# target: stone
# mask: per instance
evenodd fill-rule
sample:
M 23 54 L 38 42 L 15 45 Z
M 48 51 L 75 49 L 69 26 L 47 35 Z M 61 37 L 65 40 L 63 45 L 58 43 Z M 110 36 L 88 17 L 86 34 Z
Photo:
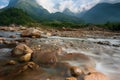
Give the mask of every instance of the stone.
M 77 80 L 77 78 L 73 77 L 69 77 L 64 80 Z
M 0 40 L 5 40 L 5 38 L 1 37 L 0 36 Z
M 15 56 L 19 56 L 27 54 L 32 54 L 34 52 L 31 50 L 32 49 L 27 46 L 28 45 L 22 44 L 18 44 L 12 51 L 12 55 Z
M 11 60 L 6 64 L 11 65 L 15 65 L 17 62 L 13 60 Z
M 37 38 L 39 38 L 41 36 L 41 32 L 39 30 L 32 28 L 25 30 L 21 33 L 22 38 L 23 37 L 33 37 L 33 36 Z
M 29 61 L 31 59 L 31 55 L 33 54 L 29 53 L 28 54 L 24 54 L 26 55 L 20 57 L 20 61 L 25 62 Z
M 73 66 L 70 68 L 70 72 L 72 76 L 77 77 L 81 75 L 82 73 L 83 75 L 83 72 L 80 68 L 76 66 Z
M 53 65 L 57 63 L 57 61 L 58 61 L 56 56 L 54 52 L 41 52 L 39 53 L 34 53 L 33 56 L 33 61 L 34 61 L 39 64 L 48 65 Z
M 83 80 L 110 80 L 107 76 L 99 72 L 93 72 L 91 73 L 90 73 L 83 78 Z
M 28 62 L 26 63 L 19 67 L 21 68 L 17 71 L 20 73 L 30 69 L 31 70 L 36 70 L 40 68 L 39 65 L 35 64 L 37 63 L 32 62 Z
M 10 38 L 16 38 L 16 35 L 11 35 Z

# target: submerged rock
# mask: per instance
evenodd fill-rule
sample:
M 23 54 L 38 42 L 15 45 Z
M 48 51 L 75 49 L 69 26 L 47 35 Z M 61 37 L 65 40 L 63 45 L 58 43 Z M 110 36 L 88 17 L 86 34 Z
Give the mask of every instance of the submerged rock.
M 11 60 L 6 64 L 9 65 L 15 65 L 17 62 L 13 60 Z
M 70 69 L 71 75 L 75 77 L 77 77 L 83 74 L 82 70 L 78 67 L 76 66 L 72 66 Z
M 77 78 L 73 77 L 69 77 L 64 80 L 77 80 Z
M 83 80 L 110 80 L 107 76 L 99 72 L 91 72 L 93 73 L 89 73 L 89 74 L 85 76 Z

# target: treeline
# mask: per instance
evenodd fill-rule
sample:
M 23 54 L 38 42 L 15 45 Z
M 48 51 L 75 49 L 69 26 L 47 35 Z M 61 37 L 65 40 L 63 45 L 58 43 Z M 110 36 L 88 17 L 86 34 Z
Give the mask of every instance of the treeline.
M 53 28 L 64 28 L 62 27 L 69 28 L 84 28 L 88 27 L 88 28 L 92 26 L 93 28 L 94 26 L 108 30 L 115 31 L 120 31 L 120 22 L 118 23 L 114 23 L 108 22 L 104 24 L 87 24 L 83 22 L 84 23 L 77 23 L 69 22 L 53 21 L 48 21 L 46 20 L 39 22 L 31 18 L 27 13 L 20 9 L 12 8 L 8 8 L 10 9 L 5 9 L 4 11 L 0 12 L 0 26 L 4 25 L 8 25 L 13 24 L 20 25 L 33 26 L 38 27 Z
M 12 24 L 21 25 L 25 25 L 29 23 L 35 22 L 29 15 L 22 10 L 20 9 L 12 8 L 8 8 L 10 9 L 6 9 L 1 12 L 0 13 L 0 25 L 8 25 Z
M 104 28 L 114 31 L 120 31 L 120 23 L 115 23 L 107 22 L 107 23 L 103 25 L 103 29 Z

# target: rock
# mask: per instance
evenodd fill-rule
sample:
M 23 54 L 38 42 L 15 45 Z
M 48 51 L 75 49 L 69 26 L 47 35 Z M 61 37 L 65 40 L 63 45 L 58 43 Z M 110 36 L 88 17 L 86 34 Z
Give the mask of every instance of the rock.
M 47 32 L 48 33 L 43 33 L 42 32 L 41 37 L 46 38 L 50 37 L 52 34 Z
M 31 59 L 31 55 L 33 54 L 29 53 L 27 54 L 23 55 L 25 56 L 20 57 L 20 61 L 25 62 L 29 61 Z
M 0 40 L 5 40 L 5 38 L 1 37 L 0 36 Z
M 28 28 L 21 26 L 20 27 L 21 30 L 26 30 Z
M 16 35 L 11 35 L 10 38 L 16 38 Z
M 91 72 L 93 73 L 89 73 L 89 74 L 85 76 L 83 80 L 110 80 L 107 76 L 99 72 Z
M 64 80 L 77 80 L 77 78 L 73 77 L 69 77 Z
M 19 59 L 19 61 L 23 61 L 26 62 L 30 60 L 33 52 L 27 45 L 23 44 L 21 44 L 17 45 L 12 51 L 12 55 L 14 56 L 17 56 Z
M 76 66 L 72 66 L 70 69 L 71 75 L 75 77 L 77 77 L 81 75 L 82 74 L 83 74 L 82 70 L 78 67 Z
M 11 65 L 15 65 L 17 62 L 13 60 L 11 60 L 6 64 Z
M 37 38 L 39 38 L 41 36 L 41 32 L 40 31 L 36 29 L 30 28 L 31 29 L 24 30 L 21 35 L 23 37 L 33 37 L 33 36 Z
M 54 52 L 39 52 L 41 53 L 37 53 L 33 54 L 33 61 L 34 61 L 39 64 L 48 65 L 55 65 L 57 62 L 58 61 L 56 56 Z
M 20 73 L 30 69 L 31 70 L 37 70 L 39 67 L 40 66 L 33 62 L 27 62 L 27 63 L 21 66 L 20 67 L 19 71 L 18 72 Z
M 108 41 L 100 41 L 98 42 L 97 43 L 97 44 L 106 45 L 110 45 L 110 42 Z
M 23 44 L 18 44 L 12 51 L 12 55 L 15 56 L 19 56 L 27 54 L 32 54 L 33 52 L 27 45 Z

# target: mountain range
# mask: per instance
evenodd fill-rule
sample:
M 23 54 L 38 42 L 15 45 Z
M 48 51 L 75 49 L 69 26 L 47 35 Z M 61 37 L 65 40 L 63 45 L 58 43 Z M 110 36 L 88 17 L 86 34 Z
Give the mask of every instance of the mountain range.
M 10 0 L 9 5 L 3 9 L 11 8 L 12 7 L 21 9 L 26 12 L 33 18 L 40 21 L 55 21 L 70 22 L 79 23 L 84 21 L 86 23 L 95 23 L 93 24 L 97 23 L 100 24 L 98 23 L 114 22 L 120 22 L 120 3 L 113 3 L 115 4 L 107 3 L 100 3 L 95 6 L 89 10 L 87 11 L 76 13 L 74 13 L 68 9 L 65 9 L 63 12 L 49 13 L 49 11 L 45 9 L 40 5 L 35 1 L 37 0 Z

